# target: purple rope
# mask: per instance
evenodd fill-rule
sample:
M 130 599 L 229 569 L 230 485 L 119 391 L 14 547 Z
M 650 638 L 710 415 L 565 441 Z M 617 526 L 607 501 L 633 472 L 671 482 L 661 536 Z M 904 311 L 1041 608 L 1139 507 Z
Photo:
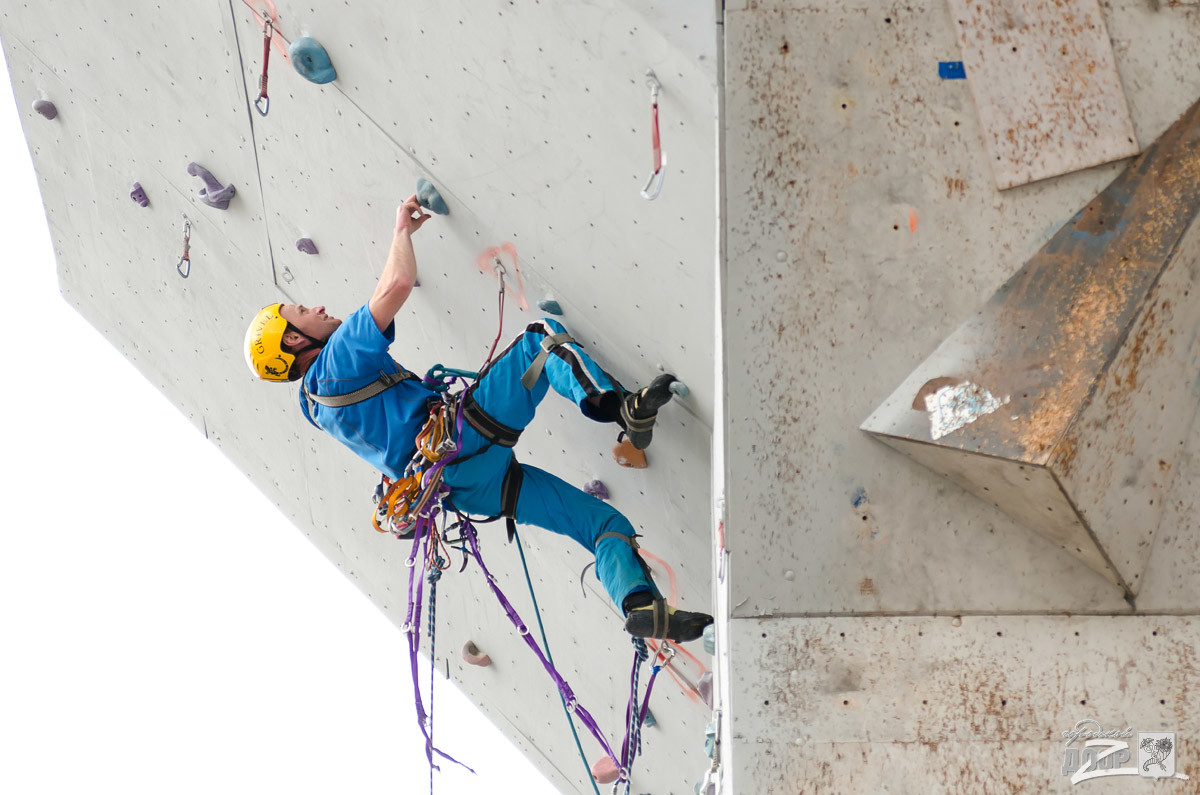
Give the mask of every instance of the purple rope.
M 579 704 L 571 688 L 548 660 L 513 607 L 496 584 L 494 577 L 486 567 L 479 552 L 476 532 L 469 520 L 464 517 L 462 528 L 470 546 L 472 553 L 484 575 L 490 588 L 499 600 L 502 607 L 527 644 L 538 658 L 568 705 L 568 710 L 573 712 L 599 743 L 612 760 L 617 758 L 595 721 L 583 706 Z

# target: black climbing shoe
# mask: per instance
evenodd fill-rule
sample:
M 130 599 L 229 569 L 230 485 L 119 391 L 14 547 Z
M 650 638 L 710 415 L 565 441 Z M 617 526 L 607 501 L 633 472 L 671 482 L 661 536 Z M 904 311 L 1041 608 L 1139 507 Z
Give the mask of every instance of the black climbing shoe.
M 631 444 L 638 450 L 645 450 L 651 442 L 655 422 L 658 410 L 672 399 L 673 395 L 669 387 L 677 380 L 670 374 L 664 374 L 659 376 L 648 386 L 638 392 L 626 395 L 621 405 L 621 419 Z
M 625 629 L 633 636 L 643 638 L 665 639 L 677 642 L 686 642 L 700 638 L 706 626 L 713 623 L 713 618 L 707 614 L 678 610 L 666 604 L 665 600 L 657 599 L 650 606 L 633 608 L 626 616 Z

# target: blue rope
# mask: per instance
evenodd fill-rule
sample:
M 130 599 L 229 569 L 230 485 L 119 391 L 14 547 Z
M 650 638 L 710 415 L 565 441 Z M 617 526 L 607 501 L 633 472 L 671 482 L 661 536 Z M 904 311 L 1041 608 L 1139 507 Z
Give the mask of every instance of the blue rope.
M 533 604 L 546 655 L 552 666 L 554 665 L 537 602 L 519 535 L 514 533 L 525 576 Z M 596 795 L 600 795 L 598 787 L 591 773 L 591 767 L 582 748 L 576 728 L 570 712 L 567 707 L 565 700 L 560 693 L 560 699 L 578 749 L 580 757 L 584 764 L 587 772 L 587 779 L 592 785 Z

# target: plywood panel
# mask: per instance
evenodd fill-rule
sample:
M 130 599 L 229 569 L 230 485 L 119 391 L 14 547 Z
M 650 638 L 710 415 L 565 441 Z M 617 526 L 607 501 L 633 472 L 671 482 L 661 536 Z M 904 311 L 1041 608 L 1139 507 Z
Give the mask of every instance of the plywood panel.
M 1137 154 L 1138 146 L 1103 15 L 1096 0 L 949 0 L 968 78 L 976 103 L 997 186 L 1004 189 Z

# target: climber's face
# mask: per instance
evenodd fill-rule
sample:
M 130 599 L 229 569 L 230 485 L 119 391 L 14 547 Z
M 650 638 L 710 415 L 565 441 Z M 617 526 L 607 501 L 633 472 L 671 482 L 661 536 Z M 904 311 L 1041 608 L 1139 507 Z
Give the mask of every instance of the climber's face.
M 280 315 L 288 322 L 303 333 L 314 339 L 322 342 L 326 341 L 343 321 L 326 314 L 324 306 L 311 307 L 285 304 L 280 307 Z

